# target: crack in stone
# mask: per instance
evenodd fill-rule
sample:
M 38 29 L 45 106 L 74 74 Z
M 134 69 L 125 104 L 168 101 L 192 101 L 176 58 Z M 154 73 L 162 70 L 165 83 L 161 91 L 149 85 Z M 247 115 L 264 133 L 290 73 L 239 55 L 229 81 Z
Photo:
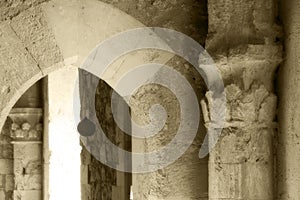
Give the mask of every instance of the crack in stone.
M 34 56 L 29 50 L 28 48 L 24 43 L 20 37 L 11 25 L 9 23 L 9 25 L 11 29 L 14 33 L 24 46 L 25 51 L 27 52 L 34 61 L 36 64 L 36 65 L 44 77 L 44 75 L 45 75 L 43 71 L 38 62 Z

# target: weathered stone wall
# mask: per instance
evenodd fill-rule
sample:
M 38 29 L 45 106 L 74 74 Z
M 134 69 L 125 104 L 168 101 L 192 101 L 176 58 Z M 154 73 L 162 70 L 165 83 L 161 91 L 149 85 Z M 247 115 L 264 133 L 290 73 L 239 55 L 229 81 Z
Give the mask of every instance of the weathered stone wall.
M 218 142 L 210 154 L 209 163 L 209 197 L 213 199 L 273 199 L 274 169 L 273 171 L 274 159 L 273 143 L 275 142 L 276 130 L 275 116 L 276 112 L 276 96 L 266 90 L 265 86 L 255 83 L 247 90 L 242 90 L 234 84 L 227 86 L 225 90 L 227 101 L 227 106 L 226 121 Z M 208 93 L 206 97 L 208 102 L 209 107 L 215 99 L 212 98 L 211 93 Z M 206 125 L 211 125 L 215 122 L 207 121 Z
M 0 199 L 6 200 L 7 199 L 12 199 L 13 197 L 14 184 L 13 165 L 13 145 L 10 143 L 12 139 L 10 136 L 10 130 L 12 122 L 11 120 L 7 120 L 1 132 L 0 137 L 0 148 L 1 152 L 0 157 L 0 187 Z
M 282 57 L 282 50 L 280 42 L 281 34 L 277 19 L 277 3 L 271 0 L 255 1 L 236 1 L 208 0 L 208 7 L 209 20 L 207 46 L 208 52 L 213 56 L 224 80 L 227 103 L 226 119 L 224 128 L 216 146 L 210 154 L 209 163 L 209 198 L 214 199 L 274 199 L 275 184 L 274 173 L 274 150 L 273 146 L 276 136 L 276 97 L 274 90 L 274 81 L 276 69 L 281 61 Z M 206 101 L 209 108 L 213 101 L 217 101 L 210 92 L 206 94 Z M 212 119 L 216 113 L 210 113 L 207 117 L 207 126 L 214 123 Z
M 278 181 L 277 198 L 281 200 L 291 200 L 300 198 L 300 169 L 299 165 L 300 161 L 299 124 L 300 116 L 299 111 L 300 107 L 299 102 L 299 60 L 300 22 L 300 6 L 299 1 L 284 0 L 280 1 L 281 7 L 281 16 L 283 21 L 285 37 L 284 39 L 285 49 L 285 55 L 284 60 L 278 72 L 278 78 L 277 87 L 279 99 L 278 118 L 279 123 L 278 144 L 278 172 Z
M 0 103 L 1 117 L 0 115 L 2 125 L 11 108 L 17 100 L 33 83 L 47 74 L 52 70 L 70 64 L 76 65 L 82 61 L 92 48 L 105 38 L 111 35 L 130 28 L 139 27 L 143 25 L 132 18 L 119 11 L 103 4 L 92 1 L 88 1 L 84 3 L 81 1 L 51 1 L 39 4 L 42 1 L 15 1 L 14 3 L 4 2 L 1 6 L 4 11 L 2 16 L 1 29 L 1 63 L 1 96 Z M 175 15 L 181 20 L 183 15 L 189 16 L 181 13 L 187 13 L 193 8 L 198 8 L 190 5 L 175 5 L 169 12 L 176 10 L 182 15 Z M 164 13 L 164 9 L 160 9 L 160 17 L 169 19 L 170 14 Z M 99 23 L 106 23 L 108 21 L 116 26 L 109 27 L 99 26 Z M 170 20 L 156 20 L 167 24 L 174 23 Z M 164 2 L 156 2 L 157 5 L 154 11 L 159 7 Z M 67 60 L 73 56 L 80 58 L 77 60 Z M 144 14 L 143 10 L 139 10 L 140 17 Z M 200 19 L 206 18 L 199 14 Z M 189 29 L 189 24 L 183 26 Z M 198 35 L 198 30 L 192 33 Z M 182 24 L 180 20 L 177 25 Z M 199 23 L 195 19 L 194 23 Z M 90 33 L 87 37 L 85 33 Z M 60 63 L 64 59 L 65 63 Z M 95 9 L 92 13 L 91 8 Z M 76 14 L 74 19 L 74 11 Z M 152 18 L 148 16 L 146 19 Z M 150 24 L 155 26 L 155 23 Z
M 170 166 L 166 169 L 156 172 L 145 174 L 133 175 L 133 193 L 135 199 L 147 199 L 151 198 L 166 199 L 203 199 L 208 197 L 207 181 L 208 177 L 207 166 L 207 159 L 199 160 L 198 154 L 205 132 L 203 123 L 201 123 L 198 135 L 194 143 L 183 156 L 180 160 Z M 180 2 L 164 1 L 142 1 L 129 3 L 128 1 L 113 1 L 112 4 L 148 26 L 160 26 L 177 30 L 187 34 L 195 39 L 202 44 L 204 44 L 207 31 L 207 22 L 206 1 L 184 1 Z M 161 147 L 170 141 L 176 132 L 178 125 L 179 110 L 176 98 L 171 92 L 159 86 L 155 87 L 149 86 L 140 90 L 135 96 L 132 101 L 133 116 L 141 123 L 148 123 L 147 116 L 148 108 L 155 103 L 163 104 L 168 110 L 169 116 L 165 128 L 159 133 L 157 137 L 138 142 L 138 143 L 133 142 L 133 149 L 139 143 L 143 143 L 141 151 L 151 151 Z M 189 64 L 178 58 L 175 58 L 166 63 L 185 76 L 195 90 L 199 99 L 203 98 L 205 87 L 200 76 Z M 98 106 L 96 103 L 96 109 L 100 109 L 106 102 L 110 102 L 109 94 L 106 98 L 100 101 Z M 111 127 L 108 132 L 113 134 L 113 123 L 109 122 Z M 106 120 L 110 120 L 111 116 L 106 116 Z M 105 93 L 103 88 L 100 92 Z M 95 195 L 96 191 L 91 193 Z
M 43 92 L 40 86 L 41 82 L 33 86 L 20 98 L 11 111 L 1 132 L 0 136 L 1 156 L 0 161 L 1 181 L 1 192 L 0 196 L 2 200 L 13 199 L 42 199 L 42 141 L 41 143 L 42 135 L 42 111 L 40 108 L 42 99 L 36 97 Z
M 276 133 L 273 126 L 275 101 L 273 83 L 276 68 L 281 61 L 280 32 L 276 19 L 277 15 L 277 4 L 270 0 L 252 1 L 236 0 L 208 0 L 209 23 L 208 28 L 207 48 L 215 60 L 223 76 L 229 97 L 227 125 L 217 147 L 210 158 L 209 169 L 210 198 L 220 199 L 253 198 L 273 199 L 273 192 L 264 193 L 273 189 L 272 133 Z M 1 83 L 0 108 L 1 112 L 0 125 L 4 123 L 9 110 L 29 85 L 50 71 L 50 66 L 72 56 L 85 56 L 100 41 L 106 37 L 98 33 L 106 32 L 97 27 L 98 20 L 107 17 L 97 10 L 91 13 L 89 9 L 98 7 L 88 1 L 86 5 L 64 0 L 38 4 L 43 1 L 3 1 L 0 6 L 1 13 L 0 38 L 1 45 L 0 66 Z M 286 29 L 288 34 L 287 45 L 288 53 L 287 70 L 283 70 L 281 83 L 283 83 L 280 96 L 284 97 L 281 102 L 280 115 L 284 119 L 280 125 L 282 136 L 279 177 L 282 190 L 278 190 L 280 198 L 284 199 L 297 193 L 298 180 L 296 176 L 298 171 L 295 160 L 298 160 L 296 117 L 284 118 L 298 108 L 296 104 L 291 103 L 296 97 L 297 70 L 293 55 L 297 42 L 297 14 L 298 3 L 286 1 L 285 6 L 293 11 L 285 15 Z M 197 155 L 202 139 L 202 127 L 199 131 L 199 136 L 186 155 L 168 168 L 154 173 L 137 175 L 137 183 L 143 183 L 134 190 L 141 199 L 153 198 L 172 199 L 175 195 L 181 198 L 207 198 L 207 183 L 203 184 L 200 194 L 194 177 L 207 177 L 206 163 L 198 160 Z M 119 1 L 108 2 L 150 26 L 160 26 L 177 29 L 191 36 L 203 44 L 206 37 L 206 1 L 134 1 Z M 136 94 L 137 100 L 132 102 L 136 109 L 133 114 L 142 122 L 147 122 L 145 115 L 151 102 L 162 102 L 174 115 L 170 115 L 167 126 L 157 138 L 147 140 L 145 150 L 157 149 L 169 139 L 176 130 L 176 114 L 178 110 L 176 100 L 166 89 L 145 87 Z M 204 96 L 199 77 L 194 77 L 195 71 L 186 72 L 187 67 L 182 63 L 177 63 L 177 69 L 188 77 L 200 98 Z M 99 188 L 110 188 L 93 181 L 93 193 L 88 183 L 82 187 L 90 190 L 87 194 L 97 198 Z M 86 157 L 87 161 L 83 163 L 83 170 L 89 171 L 87 167 L 90 163 L 96 166 L 93 170 L 99 169 L 99 164 Z M 125 17 L 128 21 L 128 27 L 141 26 Z M 142 97 L 147 96 L 152 100 L 138 104 Z M 125 29 L 121 26 L 113 30 L 108 35 Z M 262 152 L 260 144 L 264 146 L 267 151 Z M 286 162 L 290 165 L 289 170 L 284 167 Z M 226 159 L 227 154 L 235 157 Z M 104 189 L 110 193 L 113 189 Z M 74 19 L 74 13 L 79 16 Z M 287 157 L 287 153 L 294 155 Z M 298 199 L 294 195 L 291 199 Z M 292 148 L 285 151 L 286 147 Z M 69 6 L 70 2 L 75 6 Z M 158 185 L 164 185 L 158 189 Z M 85 23 L 91 21 L 90 25 Z M 101 176 L 97 175 L 99 181 Z M 262 175 L 265 179 L 261 180 Z M 266 180 L 265 184 L 261 185 Z
M 193 143 L 179 159 L 165 168 L 154 172 L 133 175 L 133 195 L 134 199 L 174 199 L 208 199 L 208 175 L 207 166 L 208 168 L 207 158 L 199 159 L 198 154 L 200 149 L 206 132 L 201 120 L 199 124 L 199 129 Z M 134 139 L 132 143 L 133 152 L 150 152 L 157 151 L 170 142 L 177 133 L 180 123 L 180 105 L 176 96 L 166 87 L 159 85 L 148 84 L 138 89 L 130 101 L 132 116 L 136 123 L 144 125 L 150 122 L 148 113 L 152 105 L 159 104 L 166 108 L 167 116 L 166 123 L 160 131 L 151 137 L 143 139 Z M 203 99 L 206 87 L 201 77 L 195 69 L 184 60 L 177 57 L 175 57 L 166 64 L 182 74 L 192 87 L 198 99 Z M 154 161 L 149 160 L 149 164 L 155 165 Z M 168 80 L 172 85 L 172 80 Z
M 133 175 L 133 195 L 134 199 L 202 199 L 208 198 L 208 182 L 207 159 L 198 159 L 198 153 L 202 143 L 205 132 L 202 122 L 194 142 L 184 155 L 177 161 L 166 168 L 155 172 Z M 184 33 L 193 38 L 201 44 L 205 43 L 207 32 L 207 1 L 170 1 L 141 1 L 130 3 L 127 1 L 119 1 L 113 2 L 113 5 L 129 14 L 148 26 L 156 26 L 174 29 Z M 149 85 L 139 89 L 131 100 L 132 117 L 140 124 L 145 124 L 149 123 L 148 111 L 151 106 L 157 103 L 162 105 L 167 109 L 168 117 L 164 128 L 154 137 L 146 139 L 135 139 L 132 143 L 134 152 L 148 152 L 157 150 L 167 144 L 175 135 L 178 128 L 180 115 L 180 109 L 175 96 L 167 89 L 158 85 Z M 199 74 L 187 63 L 176 57 L 166 63 L 184 76 L 190 83 L 199 99 L 203 98 L 205 87 Z
M 82 178 L 81 183 L 82 189 L 82 199 L 101 200 L 105 200 L 110 199 L 114 200 L 123 199 L 129 199 L 131 176 L 126 173 L 118 171 L 107 166 L 96 159 L 90 152 L 93 152 L 97 154 L 105 154 L 107 159 L 106 162 L 111 164 L 117 166 L 122 159 L 108 148 L 106 143 L 101 142 L 101 137 L 97 129 L 93 136 L 89 137 L 87 142 L 84 146 L 81 154 L 82 162 Z M 82 70 L 80 72 L 80 85 L 81 107 L 81 114 L 82 118 L 87 118 L 95 124 L 98 123 L 110 141 L 112 142 L 120 148 L 130 151 L 131 143 L 130 137 L 122 132 L 116 125 L 113 118 L 111 108 L 111 96 L 113 89 L 107 84 L 93 75 Z M 94 119 L 91 115 L 91 108 L 96 110 L 97 119 Z M 89 99 L 91 98 L 95 98 L 95 105 L 91 105 Z M 93 84 L 97 89 L 94 94 L 91 89 Z
M 106 3 L 111 4 L 117 8 L 127 13 L 147 26 L 154 27 L 161 27 L 173 29 L 181 32 L 191 37 L 203 45 L 205 42 L 207 30 L 207 0 L 153 0 L 149 1 L 145 0 L 118 0 L 114 1 L 104 0 L 100 0 Z
M 207 9 L 206 4 L 207 0 L 179 0 L 181 1 L 169 0 L 165 1 L 161 0 L 145 1 L 147 0 L 118 0 L 114 1 L 104 0 L 98 0 L 105 3 L 110 4 L 130 15 L 144 24 L 148 26 L 153 26 L 171 28 L 182 32 L 192 37 L 203 44 L 206 37 L 203 33 L 207 32 Z M 24 11 L 50 0 L 30 0 L 28 1 L 14 0 L 12 1 L 3 1 L 0 5 L 0 21 L 12 19 Z

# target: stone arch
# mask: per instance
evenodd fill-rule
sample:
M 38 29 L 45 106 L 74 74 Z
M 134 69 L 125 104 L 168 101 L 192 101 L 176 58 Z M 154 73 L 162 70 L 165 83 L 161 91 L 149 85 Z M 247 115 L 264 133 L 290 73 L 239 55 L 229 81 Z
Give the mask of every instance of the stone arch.
M 132 28 L 145 27 L 142 23 L 130 16 L 108 4 L 94 0 L 83 1 L 79 0 L 52 0 L 35 6 L 21 12 L 21 13 L 7 21 L 0 22 L 0 43 L 4 45 L 0 49 L 5 54 L 0 54 L 0 89 L 1 93 L 0 100 L 0 127 L 2 127 L 12 107 L 26 90 L 37 81 L 52 72 L 70 66 L 79 67 L 85 59 L 97 44 L 113 35 Z M 140 51 L 126 56 L 126 63 L 124 57 L 114 63 L 110 70 L 103 79 L 107 84 L 113 88 L 115 82 L 121 74 L 115 73 L 113 69 L 118 69 L 122 68 L 122 70 L 114 70 L 120 73 L 124 73 L 132 67 L 149 62 L 165 63 L 173 56 L 168 53 L 160 53 L 153 56 L 153 52 Z M 197 161 L 190 164 L 195 167 L 190 170 L 183 158 L 173 167 L 182 166 L 189 172 L 190 176 L 184 177 L 184 183 L 197 182 L 192 176 L 200 176 L 207 177 L 207 160 L 201 161 Z M 207 182 L 201 188 L 201 194 L 198 194 L 198 188 L 193 186 L 179 192 L 181 196 L 185 195 L 206 197 L 207 191 Z M 190 153 L 198 154 L 196 147 L 199 142 L 198 140 L 196 145 L 185 156 L 186 159 L 191 159 Z M 150 178 L 163 176 L 159 172 L 149 175 Z M 147 180 L 145 177 L 139 176 L 135 181 Z M 148 187 L 140 188 L 145 192 L 153 186 Z M 186 69 L 184 72 L 191 75 L 192 71 Z M 177 180 L 179 173 L 171 176 Z M 201 84 L 193 75 L 194 82 Z M 179 178 L 185 176 L 185 174 L 180 174 Z M 170 62 L 177 63 L 176 59 Z M 155 181 L 149 183 L 154 185 Z M 177 183 L 174 181 L 174 188 Z
M 93 0 L 85 1 L 76 0 L 72 1 L 64 0 L 52 0 L 27 9 L 9 20 L 4 21 L 0 23 L 0 42 L 4 45 L 0 48 L 1 52 L 0 58 L 2 61 L 0 64 L 1 80 L 0 85 L 0 127 L 2 127 L 12 107 L 26 90 L 37 81 L 53 71 L 68 66 L 74 66 L 79 67 L 86 57 L 97 44 L 109 37 L 113 35 L 132 28 L 144 27 L 144 25 L 129 15 L 110 5 L 102 2 Z M 146 53 L 142 53 L 138 55 L 143 61 L 152 59 L 150 55 Z M 164 62 L 170 58 L 168 54 L 167 56 L 159 56 L 158 60 Z M 104 80 L 112 86 L 114 81 L 108 77 Z

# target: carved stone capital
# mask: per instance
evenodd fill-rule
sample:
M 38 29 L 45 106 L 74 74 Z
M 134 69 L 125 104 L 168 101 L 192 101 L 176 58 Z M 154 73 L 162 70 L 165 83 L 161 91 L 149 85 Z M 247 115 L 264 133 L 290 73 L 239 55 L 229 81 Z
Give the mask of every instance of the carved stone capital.
M 10 135 L 14 140 L 36 141 L 40 141 L 42 138 L 43 126 L 41 122 L 42 122 L 42 110 L 40 109 L 24 108 L 14 108 L 9 115 L 13 122 L 11 126 Z

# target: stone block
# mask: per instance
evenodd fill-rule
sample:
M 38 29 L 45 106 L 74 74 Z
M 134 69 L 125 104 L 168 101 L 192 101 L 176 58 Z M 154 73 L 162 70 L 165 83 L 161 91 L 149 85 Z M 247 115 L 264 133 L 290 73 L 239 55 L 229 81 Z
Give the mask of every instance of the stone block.
M 2 158 L 11 159 L 13 158 L 13 146 L 10 144 L 5 144 L 7 145 L 2 145 Z
M 5 199 L 5 191 L 4 190 L 0 190 L 0 199 L 3 200 Z
M 267 164 L 259 163 L 257 164 L 253 163 L 248 163 L 243 166 L 242 179 L 242 184 L 243 198 L 246 199 L 274 199 L 273 196 L 273 168 L 272 164 Z
M 212 199 L 242 199 L 242 164 L 226 164 L 210 163 L 209 166 L 209 198 Z
M 9 174 L 13 174 L 13 160 L 9 159 L 0 159 L 0 174 L 5 174 L 5 175 Z
M 87 200 L 91 199 L 91 185 L 87 184 L 81 184 L 81 195 L 82 199 Z
M 228 47 L 236 46 L 240 44 L 255 43 L 263 43 L 266 37 L 273 41 L 276 35 L 276 31 L 274 23 L 274 19 L 275 7 L 272 2 L 267 0 L 255 1 L 231 0 L 208 0 L 209 26 L 209 35 L 207 43 L 207 47 L 210 53 L 215 50 L 221 47 L 225 48 Z
M 41 144 L 37 144 L 33 143 L 34 144 L 14 144 L 14 158 L 17 159 L 21 159 L 25 161 L 32 160 L 41 160 L 42 158 L 42 146 Z
M 272 164 L 254 163 L 234 164 L 230 164 L 210 163 L 209 166 L 210 175 L 209 178 L 209 193 L 210 199 L 273 199 L 272 193 L 273 189 L 272 170 Z
M 8 22 L 4 22 L 6 23 L 1 23 L 0 28 L 0 43 L 2 44 L 0 48 L 0 71 L 1 77 L 0 84 L 0 91 L 2 91 L 0 102 L 0 111 L 4 110 L 7 104 L 15 93 L 17 89 L 23 84 L 36 75 L 40 73 L 40 71 L 35 61 L 31 56 L 26 50 L 19 37 L 15 33 Z M 20 69 L 20 66 L 22 66 L 23 73 L 18 73 L 16 69 Z M 1 116 L 1 120 L 5 120 L 6 116 Z
M 38 190 L 42 189 L 42 175 L 16 175 L 15 178 L 15 185 L 17 190 Z
M 16 175 L 27 174 L 42 174 L 42 165 L 41 160 L 29 160 L 15 159 L 14 162 L 14 172 Z
M 6 175 L 5 178 L 6 182 L 5 180 L 5 190 L 8 191 L 13 191 L 14 189 L 14 175 Z
M 0 189 L 5 189 L 5 175 L 0 175 Z
M 190 197 L 188 198 L 193 199 L 206 198 L 208 195 L 208 163 L 202 163 L 191 161 L 187 166 L 187 162 L 180 162 L 176 161 L 171 167 L 166 168 L 166 170 L 159 170 L 156 176 L 156 181 L 157 186 L 152 186 L 155 191 L 155 187 L 159 187 L 157 189 L 161 190 L 163 195 L 169 193 L 168 197 L 176 199 L 180 196 Z M 160 185 L 168 185 L 168 187 L 159 189 Z M 190 193 L 190 191 L 197 191 L 197 193 Z
M 4 135 L 4 131 L 3 129 L 0 135 L 0 145 L 3 145 L 10 144 L 11 140 L 10 136 Z M 5 130 L 5 132 L 10 132 L 10 130 Z
M 21 13 L 11 21 L 11 25 L 17 34 L 28 50 L 38 63 L 41 68 L 45 68 L 53 65 L 63 60 L 58 47 L 56 44 L 54 36 L 48 27 L 43 13 L 40 7 L 36 6 L 29 9 Z
M 88 184 L 88 179 L 89 173 L 88 166 L 86 165 L 81 165 L 81 173 L 80 171 L 81 175 L 81 183 L 84 184 Z
M 218 142 L 210 153 L 210 161 L 217 163 L 224 163 L 233 164 L 249 162 L 254 163 L 259 162 L 263 163 L 265 162 L 267 163 L 272 161 L 273 157 L 272 145 L 273 139 L 273 129 L 268 129 L 256 127 L 251 128 L 244 129 L 246 128 L 235 129 L 227 128 L 222 130 L 221 136 L 218 140 Z
M 27 200 L 38 200 L 42 199 L 42 191 L 40 190 L 28 190 L 24 191 L 16 190 L 14 192 L 14 199 Z
M 90 152 L 87 151 L 85 147 L 82 148 L 81 157 L 81 163 L 84 165 L 89 165 L 91 162 L 91 156 Z

